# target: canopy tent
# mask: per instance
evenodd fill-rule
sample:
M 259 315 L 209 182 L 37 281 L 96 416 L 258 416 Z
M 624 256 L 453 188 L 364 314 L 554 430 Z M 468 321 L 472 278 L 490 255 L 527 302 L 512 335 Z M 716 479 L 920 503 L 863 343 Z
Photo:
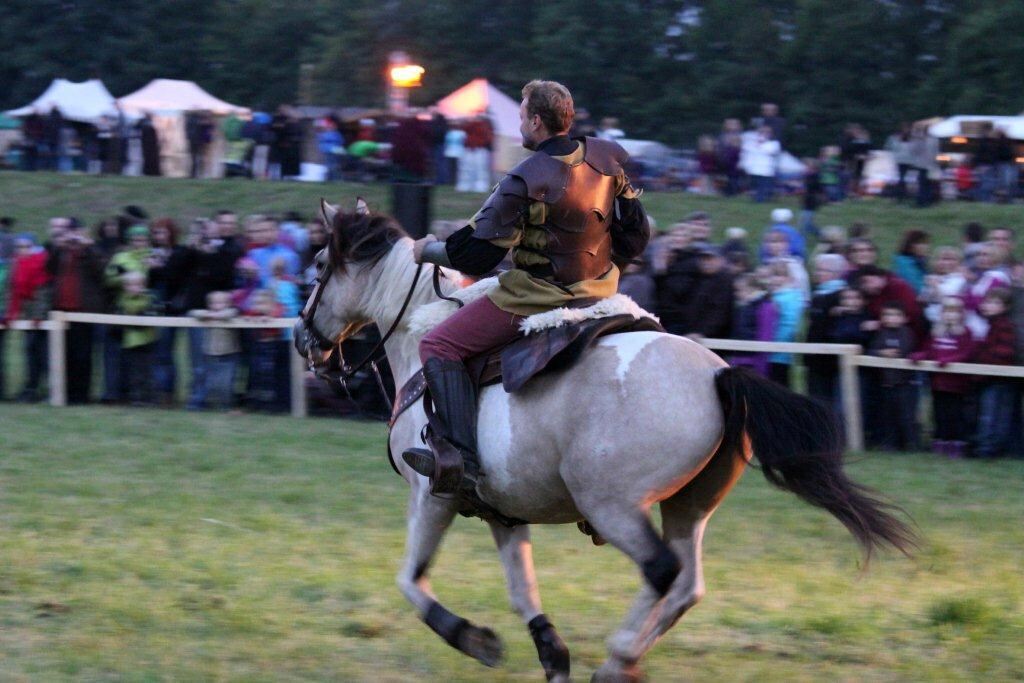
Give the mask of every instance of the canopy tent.
M 194 111 L 208 111 L 218 115 L 246 115 L 251 112 L 248 108 L 235 105 L 216 98 L 191 81 L 168 79 L 155 79 L 138 90 L 117 100 L 127 112 L 140 115 L 145 112 L 172 114 Z
M 20 117 L 28 116 L 34 112 L 48 114 L 54 106 L 58 107 L 64 119 L 96 124 L 103 115 L 116 115 L 115 100 L 102 82 L 96 79 L 78 83 L 63 79 L 55 79 L 45 91 L 29 105 L 6 112 L 9 116 Z
M 519 103 L 506 95 L 483 78 L 478 78 L 459 88 L 436 103 L 438 110 L 447 118 L 467 118 L 483 114 L 489 118 L 493 127 L 496 140 L 493 164 L 495 170 L 501 172 L 507 171 L 526 155 L 521 145 L 522 141 L 519 117 Z
M 188 176 L 192 159 L 186 132 L 186 114 L 193 112 L 209 112 L 218 116 L 249 116 L 250 109 L 232 104 L 216 98 L 191 81 L 168 79 L 154 79 L 140 89 L 117 100 L 127 113 L 138 116 L 150 113 L 160 141 L 162 171 L 164 175 L 176 177 Z M 200 163 L 202 177 L 221 176 L 226 145 L 220 126 L 216 126 L 214 136 L 204 153 Z
M 955 136 L 978 137 L 977 131 L 984 130 L 986 124 L 990 124 L 991 128 L 1004 130 L 1009 138 L 1016 140 L 1024 140 L 1024 115 L 1012 116 L 958 115 L 943 120 L 930 126 L 928 131 L 931 136 L 938 138 L 950 138 Z
M 503 93 L 483 78 L 478 78 L 463 86 L 437 102 L 437 107 L 442 114 L 449 118 L 463 118 L 486 114 L 491 120 L 496 135 L 520 137 L 519 103 Z

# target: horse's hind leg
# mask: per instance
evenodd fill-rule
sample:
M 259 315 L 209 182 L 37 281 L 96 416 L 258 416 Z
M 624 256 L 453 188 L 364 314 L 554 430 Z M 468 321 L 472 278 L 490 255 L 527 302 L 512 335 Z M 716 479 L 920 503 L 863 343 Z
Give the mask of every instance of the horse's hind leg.
M 439 603 L 431 590 L 427 575 L 430 563 L 456 512 L 454 504 L 450 501 L 439 499 L 429 495 L 424 488 L 414 487 L 410 500 L 407 527 L 406 551 L 403 565 L 397 576 L 398 586 L 407 599 L 415 606 L 425 624 L 453 647 L 488 666 L 496 666 L 504 655 L 501 641 L 491 629 L 474 625 L 467 620 L 452 613 Z
M 702 567 L 702 538 L 708 519 L 739 478 L 747 462 L 737 454 L 718 452 L 694 480 L 672 497 L 661 503 L 663 535 L 669 546 L 682 563 L 682 569 L 663 599 L 656 603 L 645 617 L 634 614 L 635 619 L 626 623 L 609 641 L 609 648 L 612 658 L 602 668 L 614 672 L 624 662 L 636 662 L 692 607 L 703 597 L 705 590 Z
M 533 564 L 529 529 L 526 525 L 510 528 L 491 522 L 491 530 L 499 551 L 501 561 L 505 571 L 509 597 L 513 608 L 528 626 L 538 652 L 538 656 L 549 681 L 568 681 L 570 673 L 570 657 L 568 649 L 547 617 L 543 614 Z
M 672 587 L 681 571 L 679 557 L 658 534 L 651 523 L 648 510 L 636 506 L 608 505 L 606 500 L 597 501 L 589 506 L 585 500 L 578 502 L 579 509 L 593 526 L 607 541 L 626 554 L 639 565 L 646 583 L 621 628 L 609 641 L 609 658 L 594 676 L 593 681 L 634 681 L 640 679 L 638 662 L 646 650 L 623 649 L 618 644 L 625 639 L 632 643 L 638 627 L 646 622 L 651 611 L 657 607 Z

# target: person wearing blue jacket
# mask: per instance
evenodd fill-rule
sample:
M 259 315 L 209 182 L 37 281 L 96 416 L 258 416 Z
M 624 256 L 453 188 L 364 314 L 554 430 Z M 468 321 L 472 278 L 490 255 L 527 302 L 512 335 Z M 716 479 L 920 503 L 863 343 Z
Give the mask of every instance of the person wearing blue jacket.
M 778 310 L 778 319 L 773 341 L 782 342 L 794 342 L 796 338 L 806 304 L 803 291 L 796 286 L 785 263 L 776 263 L 769 266 L 769 280 L 772 291 L 771 297 Z M 793 355 L 789 353 L 774 353 L 769 356 L 769 377 L 783 386 L 790 387 L 790 367 L 793 362 Z
M 928 256 L 930 245 L 930 237 L 928 233 L 922 230 L 914 229 L 905 232 L 899 249 L 893 260 L 893 270 L 895 274 L 910 284 L 916 294 L 920 294 L 924 286 L 925 278 L 929 271 L 928 264 Z

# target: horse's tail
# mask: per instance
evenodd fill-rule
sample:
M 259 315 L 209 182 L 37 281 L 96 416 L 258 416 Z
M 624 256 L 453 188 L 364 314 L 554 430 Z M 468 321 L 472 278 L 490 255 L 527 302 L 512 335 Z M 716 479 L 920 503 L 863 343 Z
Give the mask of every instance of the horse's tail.
M 908 555 L 916 545 L 914 531 L 892 513 L 903 511 L 881 500 L 870 490 L 850 480 L 842 468 L 843 445 L 841 429 L 834 413 L 821 403 L 793 392 L 745 368 L 728 367 L 719 371 L 715 378 L 715 386 L 725 414 L 725 432 L 721 451 L 740 453 L 743 446 L 744 433 L 749 437 L 753 453 L 760 462 L 765 478 L 777 487 L 792 492 L 805 501 L 828 511 L 847 528 L 863 548 L 867 563 L 876 548 L 888 544 Z

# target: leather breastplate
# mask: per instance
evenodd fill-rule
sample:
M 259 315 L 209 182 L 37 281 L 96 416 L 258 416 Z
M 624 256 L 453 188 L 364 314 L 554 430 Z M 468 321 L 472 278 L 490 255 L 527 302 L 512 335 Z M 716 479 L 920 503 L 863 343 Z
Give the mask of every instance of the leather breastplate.
M 569 168 L 565 191 L 558 200 L 548 205 L 547 220 L 540 227 L 548 233 L 547 246 L 540 252 L 551 261 L 552 268 L 551 280 L 562 284 L 569 284 L 599 277 L 609 270 L 611 263 L 611 242 L 610 229 L 615 191 L 615 178 L 601 173 L 585 162 Z

